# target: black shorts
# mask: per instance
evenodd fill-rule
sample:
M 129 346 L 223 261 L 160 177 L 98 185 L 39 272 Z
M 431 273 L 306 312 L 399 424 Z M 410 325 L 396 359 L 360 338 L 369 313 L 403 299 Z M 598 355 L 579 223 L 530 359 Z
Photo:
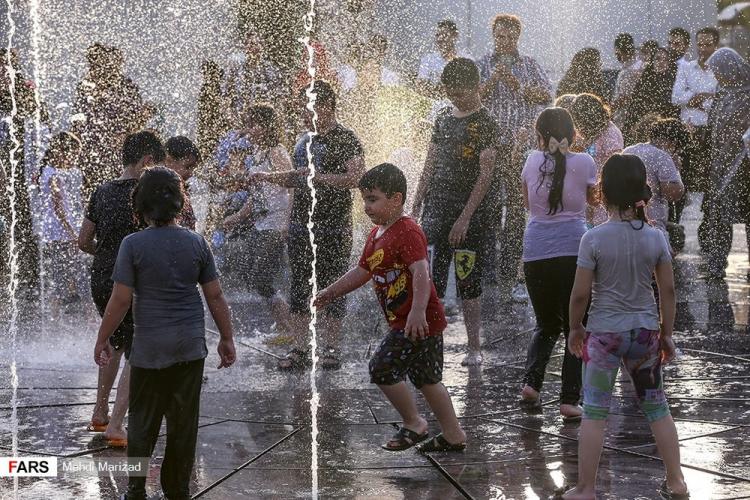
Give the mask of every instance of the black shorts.
M 318 290 L 321 290 L 334 282 L 349 270 L 352 245 L 352 230 L 350 226 L 334 230 L 327 230 L 319 229 L 315 231 L 316 255 L 316 274 Z M 309 302 L 312 291 L 312 286 L 310 282 L 312 274 L 312 252 L 307 229 L 301 226 L 292 224 L 289 229 L 288 250 L 291 272 L 290 295 L 290 312 L 297 314 L 309 313 Z M 325 309 L 326 315 L 335 318 L 343 318 L 346 313 L 346 297 L 341 297 L 331 302 Z
M 123 350 L 126 358 L 129 358 L 133 337 L 134 329 L 134 325 L 131 306 L 116 331 L 109 337 L 109 342 L 114 349 L 118 351 Z M 105 273 L 98 273 L 92 270 L 91 289 L 92 297 L 98 312 L 102 318 L 113 289 L 113 281 L 108 278 L 104 278 Z
M 487 225 L 481 223 L 480 218 L 476 215 L 471 219 L 465 240 L 459 248 L 451 248 L 449 241 L 449 234 L 461 211 L 458 207 L 445 207 L 441 210 L 431 207 L 426 207 L 422 220 L 422 227 L 428 242 L 428 257 L 432 276 L 438 296 L 441 298 L 445 296 L 451 259 L 454 261 L 457 289 L 459 297 L 468 300 L 480 297 L 482 293 L 482 272 L 484 251 L 487 235 Z
M 424 385 L 440 383 L 442 379 L 443 361 L 443 339 L 442 335 L 427 337 L 415 343 L 406 336 L 403 330 L 391 330 L 380 344 L 369 363 L 369 369 L 371 383 L 382 385 L 393 385 L 405 380 L 407 375 L 415 387 L 420 388 Z

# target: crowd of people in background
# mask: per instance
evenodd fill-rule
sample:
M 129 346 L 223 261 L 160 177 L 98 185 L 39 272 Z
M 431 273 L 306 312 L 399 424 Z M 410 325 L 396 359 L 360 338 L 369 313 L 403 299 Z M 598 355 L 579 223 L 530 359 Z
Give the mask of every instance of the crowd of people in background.
M 147 127 L 156 110 L 124 72 L 125 56 L 118 48 L 96 43 L 87 50 L 88 71 L 77 86 L 71 122 L 51 137 L 33 172 L 25 171 L 23 129 L 29 117 L 47 120 L 45 104 L 35 97 L 34 84 L 20 72 L 16 53 L 0 52 L 15 72 L 0 72 L 0 113 L 10 117 L 0 129 L 3 186 L 15 186 L 13 204 L 1 197 L 5 256 L 10 222 L 14 217 L 21 289 L 33 294 L 43 269 L 52 314 L 70 313 L 85 295 L 75 272 L 85 263 L 90 270 L 90 296 L 106 324 L 119 283 L 136 288 L 139 274 L 123 262 L 123 241 L 128 241 L 128 263 L 158 242 L 172 242 L 201 262 L 199 275 L 180 268 L 192 289 L 199 283 L 210 296 L 214 316 L 222 326 L 224 367 L 235 359 L 220 293 L 214 286 L 217 268 L 238 286 L 257 293 L 271 311 L 279 344 L 291 346 L 278 365 L 281 370 L 303 370 L 311 364 L 307 338 L 313 258 L 307 220 L 314 222 L 318 289 L 331 292 L 322 299 L 320 368 L 336 370 L 342 366 L 341 329 L 348 307 L 338 280 L 350 268 L 360 214 L 353 192 L 399 194 L 420 227 L 401 230 L 424 232 L 426 253 L 411 256 L 404 266 L 427 260 L 437 298 L 444 302 L 451 265 L 468 338 L 464 365 L 481 365 L 482 296 L 490 289 L 504 306 L 525 298 L 519 291 L 523 282 L 536 318 L 519 402 L 526 411 L 539 412 L 545 369 L 560 334 L 566 338 L 559 412 L 565 422 L 592 421 L 585 428 L 593 451 L 601 444 L 612 360 L 586 349 L 581 331 L 585 306 L 574 308 L 570 299 L 593 296 L 586 339 L 642 345 L 641 359 L 653 373 L 674 354 L 671 332 L 674 303 L 671 260 L 684 246 L 683 209 L 695 193 L 703 193 L 698 241 L 705 258 L 703 272 L 708 280 L 724 279 L 735 223 L 750 223 L 750 65 L 735 50 L 720 47 L 719 31 L 709 26 L 692 35 L 681 27 L 670 30 L 666 47 L 648 39 L 639 46 L 629 33 L 617 34 L 612 49 L 621 66 L 615 75 L 603 69 L 600 50 L 588 47 L 576 53 L 556 86 L 534 56 L 518 52 L 524 26 L 518 16 L 500 13 L 490 22 L 493 46 L 476 59 L 458 49 L 459 27 L 448 19 L 436 25 L 435 50 L 422 57 L 417 75 L 402 74 L 385 64 L 390 42 L 380 34 L 351 44 L 338 62 L 314 39 L 315 82 L 303 66 L 283 70 L 266 56 L 262 37 L 250 30 L 228 62 L 203 61 L 195 141 L 179 135 L 165 140 Z M 100 363 L 97 403 L 89 426 L 115 444 L 129 441 L 123 423 L 129 393 L 120 389 L 111 416 L 108 401 L 124 353 L 132 361 L 134 387 L 156 385 L 149 372 L 206 357 L 197 344 L 164 359 L 146 349 L 171 340 L 154 340 L 153 331 L 135 333 L 148 340 L 135 345 L 132 310 L 119 304 L 118 321 L 109 325 L 98 353 L 108 352 L 107 363 Z M 685 494 L 675 433 L 659 377 L 649 385 L 640 378 L 640 366 L 628 357 L 626 364 L 635 381 L 656 397 L 641 399 L 667 466 L 666 491 Z M 386 143 L 374 128 L 383 99 L 405 99 L 395 91 L 402 88 L 420 111 L 408 124 L 409 140 L 388 151 L 374 151 Z M 374 251 L 360 264 L 383 290 L 381 299 L 388 322 L 398 323 L 400 301 L 412 300 L 402 266 L 378 275 L 383 256 Z M 443 346 L 435 342 L 395 379 L 373 374 L 373 382 L 387 388 L 408 375 L 427 396 L 440 379 Z M 404 418 L 405 427 L 385 447 L 402 450 L 425 438 L 423 421 L 409 404 L 394 401 L 408 396 L 384 389 Z M 136 448 L 147 457 L 155 423 L 167 409 L 156 409 L 155 395 L 140 393 L 139 429 Z M 444 409 L 446 435 L 428 449 L 462 449 L 463 434 L 440 391 L 433 400 Z M 592 498 L 598 452 L 582 449 L 580 485 L 564 498 Z M 386 161 L 404 171 L 411 195 L 379 178 L 361 184 L 369 166 Z M 135 187 L 164 194 L 174 206 L 164 215 L 152 205 L 134 206 Z M 195 399 L 202 362 L 169 376 L 190 378 L 192 386 L 172 388 Z M 182 492 L 184 459 L 172 455 L 167 488 Z M 208 243 L 186 236 L 170 240 L 169 232 L 143 229 L 175 225 L 200 232 Z M 190 191 L 198 182 L 207 188 L 206 207 L 198 208 Z M 637 263 L 617 254 L 616 241 L 638 253 Z M 307 106 L 307 88 L 315 94 L 316 122 Z M 365 214 L 387 231 L 396 220 L 376 221 L 365 202 Z M 127 386 L 131 364 L 125 363 L 119 387 Z M 380 358 L 370 369 L 383 371 L 391 361 Z M 164 185 L 145 186 L 143 171 Z M 654 292 L 661 298 L 661 334 Z M 618 327 L 616 315 L 629 318 L 627 328 Z M 626 276 L 630 264 L 640 269 L 638 276 Z M 618 361 L 625 351 L 614 349 L 608 355 Z M 178 196 L 173 191 L 181 182 L 186 190 Z M 177 176 L 153 168 L 163 164 Z M 35 196 L 42 209 L 31 213 Z M 140 314 L 156 314 L 141 305 Z

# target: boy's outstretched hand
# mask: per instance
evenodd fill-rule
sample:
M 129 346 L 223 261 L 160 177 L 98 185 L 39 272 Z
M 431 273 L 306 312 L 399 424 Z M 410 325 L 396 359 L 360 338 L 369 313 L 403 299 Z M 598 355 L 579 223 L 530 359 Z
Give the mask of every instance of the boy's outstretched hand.
M 429 332 L 429 327 L 426 318 L 425 312 L 416 312 L 413 308 L 408 315 L 404 331 L 406 335 L 410 340 L 415 341 L 421 340 L 427 336 Z
M 585 336 L 585 330 L 583 325 L 579 325 L 571 329 L 568 338 L 568 350 L 574 355 L 579 358 L 582 358 L 583 354 L 583 348 Z
M 220 364 L 217 368 L 219 369 L 231 366 L 235 361 L 236 357 L 235 347 L 232 339 L 225 340 L 223 339 L 219 342 L 217 350 L 221 360 Z
M 318 308 L 322 308 L 326 306 L 335 298 L 331 292 L 329 287 L 324 289 L 317 294 L 313 303 L 314 306 Z
M 97 342 L 95 346 L 94 358 L 97 365 L 101 367 L 104 367 L 108 365 L 112 357 L 112 347 L 107 339 L 103 343 Z

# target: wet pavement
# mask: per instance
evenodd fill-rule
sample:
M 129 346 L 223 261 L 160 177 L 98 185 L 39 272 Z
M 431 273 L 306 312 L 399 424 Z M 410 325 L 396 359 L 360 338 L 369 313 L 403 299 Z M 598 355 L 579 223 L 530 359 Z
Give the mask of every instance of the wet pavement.
M 560 350 L 551 362 L 543 391 L 544 413 L 536 417 L 523 414 L 516 404 L 526 347 L 533 321 L 528 304 L 501 307 L 488 293 L 484 327 L 485 362 L 481 368 L 462 368 L 465 332 L 461 321 L 452 321 L 445 335 L 445 381 L 469 438 L 466 452 L 423 456 L 413 451 L 391 453 L 379 448 L 393 432 L 399 417 L 368 379 L 367 360 L 384 328 L 369 287 L 352 297 L 344 335 L 345 361 L 341 371 L 320 373 L 317 379 L 320 391 L 318 473 L 320 498 L 437 499 L 461 498 L 494 499 L 547 498 L 557 487 L 575 482 L 578 426 L 563 425 L 556 411 L 560 377 Z M 748 260 L 743 227 L 738 226 L 726 282 L 709 284 L 700 277 L 701 258 L 695 240 L 696 202 L 685 213 L 688 244 L 676 262 L 679 307 L 676 340 L 683 354 L 666 369 L 666 387 L 681 441 L 682 463 L 694 499 L 750 498 L 750 360 Z M 217 371 L 216 334 L 208 333 L 209 348 L 192 491 L 197 498 L 311 498 L 311 432 L 309 374 L 284 374 L 275 370 L 276 358 L 285 348 L 268 344 L 274 334 L 269 316 L 257 296 L 236 289 L 228 294 L 237 320 L 238 363 L 230 369 Z M 22 324 L 19 333 L 18 445 L 22 456 L 55 455 L 61 463 L 89 464 L 122 460 L 126 452 L 107 448 L 97 436 L 85 430 L 95 400 L 96 368 L 91 357 L 98 322 L 90 310 L 83 318 L 68 316 L 40 327 Z M 655 498 L 664 471 L 647 424 L 634 402 L 631 382 L 621 378 L 617 384 L 598 480 L 600 498 Z M 70 470 L 54 478 L 23 478 L 18 485 L 18 498 L 115 498 L 125 490 L 127 477 Z M 3 338 L 0 396 L 0 445 L 7 456 L 11 444 L 8 342 Z M 147 481 L 151 492 L 159 492 L 158 472 L 164 449 L 164 436 L 159 439 Z M 0 479 L 0 497 L 12 497 L 14 485 L 7 479 Z

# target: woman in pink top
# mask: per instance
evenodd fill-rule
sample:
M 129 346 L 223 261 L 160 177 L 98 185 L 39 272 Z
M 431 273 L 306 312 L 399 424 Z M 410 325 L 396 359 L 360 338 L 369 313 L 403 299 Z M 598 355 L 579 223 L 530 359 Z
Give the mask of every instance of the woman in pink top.
M 567 110 L 555 107 L 544 110 L 537 119 L 535 126 L 538 149 L 530 154 L 523 169 L 521 179 L 524 202 L 529 214 L 529 220 L 524 232 L 523 247 L 523 265 L 527 287 L 536 318 L 536 327 L 528 348 L 524 384 L 519 402 L 524 410 L 531 413 L 541 413 L 540 395 L 547 365 L 560 334 L 568 335 L 568 307 L 576 269 L 576 262 L 580 241 L 586 230 L 585 217 L 587 201 L 594 201 L 597 178 L 597 168 L 589 154 L 569 152 L 569 146 L 575 139 L 574 123 Z M 581 382 L 581 363 L 566 348 L 562 368 L 562 385 L 560 395 L 560 413 L 565 421 L 581 420 L 581 410 L 579 405 Z
M 591 155 L 596 163 L 598 176 L 600 176 L 602 167 L 611 155 L 622 151 L 624 145 L 622 133 L 612 121 L 609 107 L 596 95 L 585 93 L 577 96 L 574 101 L 570 110 L 579 138 L 577 142 L 581 150 Z M 587 221 L 593 227 L 606 221 L 608 216 L 605 208 L 601 203 L 587 209 Z

